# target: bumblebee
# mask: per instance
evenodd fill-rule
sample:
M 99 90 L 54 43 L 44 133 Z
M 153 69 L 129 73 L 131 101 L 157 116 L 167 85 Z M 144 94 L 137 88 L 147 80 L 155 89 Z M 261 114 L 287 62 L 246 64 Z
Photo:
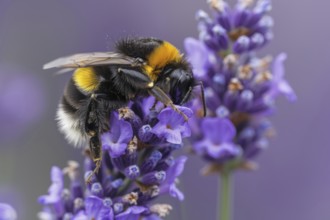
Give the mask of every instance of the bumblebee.
M 70 80 L 67 84 L 57 110 L 57 118 L 59 129 L 70 143 L 77 146 L 89 143 L 89 147 L 93 161 L 96 165 L 94 173 L 98 170 L 101 164 L 102 156 L 102 145 L 100 139 L 100 135 L 109 129 L 109 117 L 111 112 L 127 105 L 129 101 L 136 99 L 138 97 L 154 96 L 156 100 L 162 102 L 165 106 L 169 106 L 180 114 L 187 118 L 182 112 L 177 109 L 175 105 L 182 105 L 188 101 L 192 93 L 193 87 L 202 84 L 194 79 L 191 68 L 184 56 L 180 53 L 178 49 L 169 42 L 154 38 L 127 38 L 120 41 L 116 44 L 116 52 L 101 52 L 77 54 L 70 56 L 57 59 L 44 65 L 43 69 L 56 68 L 74 68 L 75 70 Z M 204 94 L 202 89 L 202 97 L 204 101 Z

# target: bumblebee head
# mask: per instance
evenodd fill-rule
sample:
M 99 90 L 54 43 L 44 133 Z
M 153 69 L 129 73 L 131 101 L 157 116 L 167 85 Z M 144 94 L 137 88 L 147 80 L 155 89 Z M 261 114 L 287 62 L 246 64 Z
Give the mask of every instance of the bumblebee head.
M 162 89 L 168 93 L 170 97 L 174 104 L 182 104 L 186 102 L 190 96 L 193 86 L 194 88 L 195 81 L 193 77 L 192 70 L 187 65 L 179 64 L 174 66 L 170 65 L 165 67 L 163 72 L 158 82 L 161 82 L 162 86 L 161 84 Z

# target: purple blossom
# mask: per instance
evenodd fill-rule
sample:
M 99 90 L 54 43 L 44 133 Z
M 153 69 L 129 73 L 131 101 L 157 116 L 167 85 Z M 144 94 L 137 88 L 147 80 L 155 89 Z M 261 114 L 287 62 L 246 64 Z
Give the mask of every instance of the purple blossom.
M 194 146 L 194 150 L 199 154 L 203 156 L 208 157 L 213 160 L 220 160 L 222 161 L 231 159 L 241 155 L 241 148 L 234 143 L 234 138 L 236 134 L 235 128 L 231 121 L 225 118 L 205 118 L 202 122 L 201 127 L 203 134 L 204 139 L 198 142 Z
M 158 116 L 158 123 L 153 127 L 152 132 L 152 133 L 156 134 L 159 138 L 164 138 L 168 143 L 177 144 L 181 144 L 182 142 L 182 138 L 190 136 L 191 132 L 187 122 L 186 123 L 183 117 L 183 116 L 174 111 L 170 108 L 165 108 L 167 109 L 162 110 Z M 192 112 L 189 108 L 183 107 L 178 107 L 178 109 L 182 112 L 189 118 L 192 116 Z
M 138 220 L 140 216 L 140 214 L 147 210 L 145 207 L 138 206 L 135 206 L 128 208 L 126 211 L 116 216 L 116 220 Z
M 125 151 L 128 143 L 132 138 L 133 136 L 133 132 L 131 124 L 122 119 L 119 119 L 118 114 L 113 114 L 110 121 L 110 125 L 111 127 L 109 131 L 103 134 L 102 134 L 101 138 L 104 150 L 109 150 L 111 157 L 118 157 L 122 155 Z
M 99 220 L 110 219 L 117 220 L 160 219 L 168 214 L 172 207 L 166 204 L 150 204 L 159 196 L 168 194 L 182 200 L 184 195 L 176 188 L 175 181 L 182 172 L 187 157 L 180 157 L 174 161 L 171 153 L 182 146 L 182 138 L 190 136 L 190 130 L 183 116 L 171 108 L 166 108 L 158 104 L 154 105 L 155 99 L 151 98 L 140 99 L 126 107 L 120 109 L 111 113 L 109 131 L 102 134 L 103 158 L 100 170 L 97 174 L 92 174 L 90 181 L 84 188 L 79 177 L 78 163 L 72 162 L 62 171 L 54 166 L 51 173 L 52 183 L 48 191 L 48 195 L 40 196 L 39 201 L 44 207 L 38 217 L 42 219 L 73 219 L 77 220 L 94 219 Z M 85 160 L 85 178 L 89 176 L 96 166 L 88 155 Z M 67 174 L 71 180 L 70 189 L 64 188 L 63 179 L 63 174 Z M 189 118 L 192 116 L 192 111 L 188 108 L 177 106 L 179 110 Z
M 214 12 L 214 19 L 208 16 L 206 12 L 202 11 L 198 11 L 196 16 L 199 23 L 198 25 L 200 33 L 199 39 L 211 50 L 218 52 L 224 52 L 231 49 L 236 53 L 240 54 L 259 49 L 266 45 L 271 40 L 273 35 L 271 29 L 273 25 L 273 21 L 271 17 L 266 14 L 271 10 L 271 4 L 269 0 L 264 0 L 257 3 L 253 9 L 248 1 L 238 1 L 236 7 L 230 7 L 226 2 L 222 1 L 217 5 L 212 5 Z
M 51 170 L 51 181 L 52 183 L 48 190 L 48 194 L 46 195 L 40 196 L 38 200 L 40 204 L 47 206 L 50 205 L 55 209 L 59 216 L 60 215 L 64 214 L 64 211 L 62 199 L 62 195 L 64 187 L 63 176 L 62 170 L 59 168 L 54 166 Z
M 265 117 L 275 112 L 275 99 L 280 95 L 284 95 L 291 101 L 296 100 L 296 96 L 292 88 L 284 78 L 284 63 L 286 56 L 283 52 L 273 61 L 270 56 L 259 58 L 256 51 L 265 46 L 272 38 L 273 19 L 267 14 L 271 9 L 271 0 L 260 0 L 255 5 L 250 1 L 238 0 L 236 5 L 232 7 L 224 1 L 211 1 L 211 7 L 214 11 L 213 19 L 205 11 L 198 11 L 197 15 L 199 35 L 199 40 L 190 37 L 185 40 L 184 45 L 186 49 L 188 58 L 192 65 L 195 76 L 204 83 L 205 98 L 207 109 L 207 118 L 202 118 L 201 112 L 203 107 L 200 100 L 193 100 L 191 105 L 195 115 L 190 122 L 193 132 L 192 139 L 194 152 L 218 167 L 222 167 L 228 164 L 233 168 L 240 167 L 251 160 L 267 147 L 273 130 L 269 122 L 265 122 Z
M 185 156 L 180 156 L 175 160 L 173 165 L 170 167 L 169 168 L 166 173 L 167 175 L 167 177 L 165 181 L 160 188 L 160 192 L 161 194 L 165 193 L 169 193 L 172 197 L 177 198 L 181 201 L 184 199 L 184 195 L 183 194 L 176 186 L 176 182 L 175 182 L 178 176 L 180 176 L 184 169 L 185 161 L 186 163 L 187 157 Z
M 15 220 L 17 219 L 17 215 L 16 212 L 13 207 L 8 204 L 4 203 L 0 203 L 0 220 Z
M 197 64 L 193 66 L 193 68 L 194 76 L 201 79 L 202 77 L 204 80 L 206 75 L 207 77 L 207 69 L 208 67 L 215 58 L 212 55 L 208 50 L 206 46 L 201 42 L 193 38 L 190 37 L 185 39 L 184 43 L 186 50 L 186 51 L 189 55 L 189 62 Z

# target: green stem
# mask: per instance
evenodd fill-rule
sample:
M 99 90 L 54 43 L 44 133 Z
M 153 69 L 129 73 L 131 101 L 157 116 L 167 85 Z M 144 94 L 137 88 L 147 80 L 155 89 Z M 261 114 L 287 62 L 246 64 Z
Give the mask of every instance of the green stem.
M 225 171 L 220 173 L 222 174 L 220 175 L 219 176 L 219 202 L 220 207 L 219 212 L 220 210 L 219 216 L 219 220 L 231 220 L 231 175 L 230 171 Z

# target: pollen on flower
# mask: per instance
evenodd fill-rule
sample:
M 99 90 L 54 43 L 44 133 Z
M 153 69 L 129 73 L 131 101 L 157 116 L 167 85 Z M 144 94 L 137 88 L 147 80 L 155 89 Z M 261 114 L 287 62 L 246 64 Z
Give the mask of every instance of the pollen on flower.
M 63 173 L 68 175 L 71 180 L 77 179 L 79 175 L 79 163 L 75 161 L 71 160 L 69 161 L 68 162 L 68 166 L 63 169 Z
M 239 91 L 243 89 L 243 86 L 239 80 L 240 79 L 234 78 L 232 78 L 228 86 L 228 89 L 231 91 Z
M 138 146 L 138 140 L 136 136 L 134 136 L 132 140 L 128 143 L 127 149 L 130 155 L 131 154 L 133 153 L 137 150 Z
M 124 108 L 120 108 L 118 111 L 119 115 L 119 119 L 120 118 L 126 119 L 133 118 L 134 114 L 134 112 L 130 109 L 127 107 L 122 107 Z
M 226 56 L 225 57 L 223 61 L 224 65 L 228 68 L 226 69 L 231 69 L 236 65 L 238 60 L 238 56 L 234 54 L 229 54 Z
M 157 215 L 161 217 L 165 217 L 169 214 L 172 209 L 172 206 L 168 204 L 155 204 L 150 207 L 150 211 L 157 214 Z
M 123 196 L 123 202 L 129 203 L 131 205 L 137 205 L 138 195 L 138 193 L 134 192 L 132 192 L 128 194 Z
M 247 36 L 250 35 L 251 32 L 250 29 L 243 27 L 239 27 L 235 29 L 234 29 L 228 34 L 230 39 L 234 42 L 238 40 L 239 38 L 243 36 Z
M 256 84 L 257 83 L 261 83 L 269 81 L 272 79 L 272 74 L 268 71 L 264 71 L 266 72 L 262 72 L 258 74 L 257 75 L 255 79 Z
M 217 11 L 222 12 L 225 10 L 225 4 L 224 0 L 208 0 L 208 2 L 211 8 L 212 8 Z
M 241 79 L 251 79 L 253 75 L 252 67 L 249 65 L 243 65 L 245 66 L 240 66 L 238 69 L 238 77 Z

